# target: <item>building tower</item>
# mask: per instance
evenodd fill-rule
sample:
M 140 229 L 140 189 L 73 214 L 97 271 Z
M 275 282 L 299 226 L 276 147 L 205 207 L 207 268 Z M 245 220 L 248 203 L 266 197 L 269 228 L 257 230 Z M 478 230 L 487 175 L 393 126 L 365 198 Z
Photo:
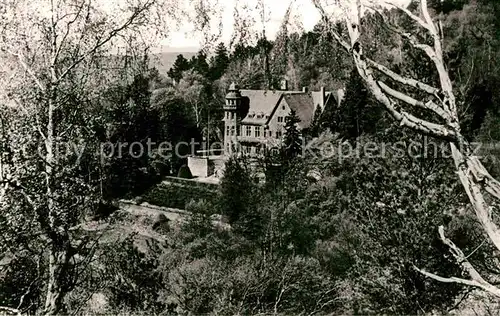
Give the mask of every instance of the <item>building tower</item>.
M 228 94 L 226 96 L 226 100 L 225 104 L 224 109 L 225 114 L 224 119 L 225 126 L 224 131 L 224 154 L 228 156 L 232 155 L 238 148 L 239 124 L 239 115 L 241 106 L 241 102 L 242 98 L 239 88 L 235 83 L 232 83 L 229 88 Z

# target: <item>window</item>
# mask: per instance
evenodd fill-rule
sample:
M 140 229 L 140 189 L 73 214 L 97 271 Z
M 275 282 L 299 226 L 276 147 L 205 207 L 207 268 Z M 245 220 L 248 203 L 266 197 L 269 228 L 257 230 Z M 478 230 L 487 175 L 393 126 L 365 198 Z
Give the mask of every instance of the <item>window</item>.
M 246 136 L 249 137 L 251 136 L 251 126 L 246 126 Z
M 272 132 L 270 129 L 268 132 L 268 136 L 271 137 L 272 137 Z
M 235 134 L 235 126 L 231 126 L 231 136 L 234 136 Z
M 282 110 L 285 110 L 286 109 L 284 104 L 282 107 Z
M 282 123 L 283 121 L 283 117 L 279 117 L 281 116 L 277 117 L 277 119 L 278 123 Z
M 276 138 L 281 138 L 282 136 L 282 132 L 281 131 L 277 131 L 276 134 Z
M 255 129 L 255 137 L 260 137 L 260 126 L 256 126 Z
M 226 129 L 226 135 L 228 135 L 229 137 L 230 133 L 230 126 L 227 126 Z

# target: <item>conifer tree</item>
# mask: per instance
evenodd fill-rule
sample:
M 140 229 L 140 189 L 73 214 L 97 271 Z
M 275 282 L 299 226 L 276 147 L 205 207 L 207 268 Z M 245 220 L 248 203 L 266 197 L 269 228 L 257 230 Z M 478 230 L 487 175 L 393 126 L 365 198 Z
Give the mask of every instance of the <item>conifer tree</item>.
M 177 56 L 177 58 L 172 67 L 167 73 L 169 77 L 173 79 L 177 82 L 179 82 L 182 77 L 182 73 L 185 71 L 190 69 L 190 65 L 188 60 L 181 54 Z
M 297 125 L 300 121 L 295 112 L 295 111 L 291 110 L 290 114 L 285 118 L 285 133 L 284 138 L 283 151 L 284 157 L 286 161 L 293 159 L 300 155 L 302 150 L 301 139 L 301 135 L 298 129 Z
M 233 224 L 241 218 L 243 214 L 247 213 L 247 208 L 250 207 L 252 182 L 249 172 L 246 168 L 246 164 L 235 157 L 231 157 L 225 164 L 224 176 L 221 181 L 220 190 L 221 188 L 220 207 L 220 212 L 228 218 L 229 223 Z
M 191 58 L 189 62 L 190 68 L 189 68 L 207 78 L 210 69 L 205 52 L 201 51 L 199 51 L 197 55 Z
M 368 99 L 368 93 L 361 79 L 356 70 L 352 70 L 346 89 L 346 99 L 342 102 L 337 124 L 338 131 L 343 137 L 350 138 L 356 138 L 361 135 L 365 126 L 365 110 Z
M 215 52 L 215 56 L 212 58 L 211 63 L 210 76 L 212 80 L 216 80 L 220 79 L 226 70 L 229 64 L 229 58 L 227 49 L 224 43 L 221 42 L 216 48 Z

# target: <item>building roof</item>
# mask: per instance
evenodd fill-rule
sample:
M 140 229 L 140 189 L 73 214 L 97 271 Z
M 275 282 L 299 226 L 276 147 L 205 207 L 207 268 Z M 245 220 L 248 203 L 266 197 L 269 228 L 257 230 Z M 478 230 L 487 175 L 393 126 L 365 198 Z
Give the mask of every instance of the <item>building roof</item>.
M 241 98 L 241 94 L 239 90 L 239 88 L 234 82 L 230 85 L 229 90 L 229 91 L 226 96 L 226 99 L 237 99 Z
M 296 114 L 300 121 L 298 125 L 300 129 L 309 128 L 314 118 L 315 111 L 317 106 L 314 101 L 312 93 L 303 93 L 301 94 L 290 94 L 284 96 L 284 101 L 287 103 L 291 110 L 295 111 Z
M 248 98 L 250 103 L 248 113 L 242 121 L 243 124 L 265 124 L 267 120 L 270 116 L 273 110 L 282 96 L 284 92 L 283 91 L 261 90 L 241 90 L 241 95 Z
M 233 81 L 229 88 L 229 91 L 235 91 L 239 90 L 239 86 L 234 82 Z
M 323 100 L 321 91 L 306 92 L 300 91 L 284 91 L 262 90 L 240 90 L 241 96 L 247 100 L 248 104 L 248 111 L 242 121 L 241 124 L 260 125 L 265 125 L 269 120 L 273 114 L 274 110 L 284 98 L 290 108 L 294 110 L 301 121 L 298 126 L 302 129 L 309 127 L 313 121 L 315 112 L 319 105 L 322 110 L 326 102 L 334 95 L 330 92 L 325 91 L 325 99 Z

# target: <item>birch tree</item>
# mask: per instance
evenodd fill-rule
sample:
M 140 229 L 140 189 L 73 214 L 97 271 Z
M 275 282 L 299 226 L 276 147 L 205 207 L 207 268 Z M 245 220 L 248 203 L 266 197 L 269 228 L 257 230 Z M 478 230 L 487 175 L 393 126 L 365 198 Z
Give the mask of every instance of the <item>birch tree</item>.
M 456 89 L 453 84 L 443 56 L 443 36 L 442 27 L 438 18 L 432 16 L 429 10 L 427 0 L 419 0 L 418 12 L 414 12 L 407 7 L 393 2 L 356 0 L 350 1 L 336 1 L 333 5 L 321 0 L 312 0 L 325 21 L 331 21 L 340 17 L 344 21 L 347 28 L 347 34 L 342 34 L 332 28 L 328 30 L 332 35 L 352 57 L 356 68 L 369 91 L 385 108 L 400 126 L 449 142 L 456 171 L 462 185 L 467 194 L 471 205 L 485 233 L 496 249 L 500 251 L 500 230 L 494 220 L 500 198 L 500 182 L 492 177 L 483 165 L 470 144 L 461 131 L 457 106 Z M 368 10 L 378 13 L 384 20 L 386 26 L 415 49 L 422 51 L 431 62 L 438 75 L 438 82 L 434 85 L 424 83 L 421 79 L 404 76 L 366 55 L 361 39 L 364 29 L 362 22 L 363 15 Z M 451 254 L 469 278 L 440 276 L 416 267 L 414 268 L 424 275 L 441 282 L 456 283 L 476 287 L 500 297 L 500 289 L 494 285 L 473 266 L 461 249 L 445 236 L 444 226 L 439 226 L 439 235 L 443 243 L 448 246 Z M 416 34 L 392 23 L 384 10 L 387 8 L 399 10 L 415 24 L 423 34 Z M 410 88 L 412 93 L 403 92 L 394 87 L 394 83 Z
M 98 94 L 100 88 L 111 80 L 127 78 L 116 76 L 124 65 L 117 47 L 123 47 L 131 56 L 139 54 L 155 42 L 150 39 L 165 33 L 165 21 L 180 8 L 175 1 L 147 0 L 113 1 L 67 0 L 24 1 L 0 0 L 0 56 L 2 60 L 3 72 L 0 95 L 1 113 L 10 117 L 2 122 L 3 141 L 0 177 L 0 200 L 2 229 L 2 235 L 10 237 L 9 243 L 3 243 L 2 252 L 9 252 L 14 256 L 23 249 L 29 249 L 33 255 L 39 256 L 45 266 L 41 278 L 45 291 L 42 314 L 55 314 L 65 312 L 64 303 L 65 296 L 76 284 L 81 273 L 79 263 L 88 263 L 95 243 L 75 232 L 88 213 L 97 207 L 98 195 L 94 181 L 100 176 L 95 171 L 96 150 L 99 146 L 91 142 L 95 140 L 90 125 L 93 120 L 89 106 Z M 12 236 L 23 235 L 28 242 L 21 243 Z M 31 155 L 26 156 L 26 149 L 31 149 Z M 17 309 L 22 313 L 22 300 Z
M 180 94 L 183 98 L 192 108 L 192 113 L 193 113 L 197 128 L 200 128 L 202 121 L 202 114 L 204 107 L 205 103 L 207 102 L 208 96 L 206 92 L 207 82 L 203 76 L 194 70 L 190 70 L 183 73 L 183 78 L 181 79 L 177 88 Z

